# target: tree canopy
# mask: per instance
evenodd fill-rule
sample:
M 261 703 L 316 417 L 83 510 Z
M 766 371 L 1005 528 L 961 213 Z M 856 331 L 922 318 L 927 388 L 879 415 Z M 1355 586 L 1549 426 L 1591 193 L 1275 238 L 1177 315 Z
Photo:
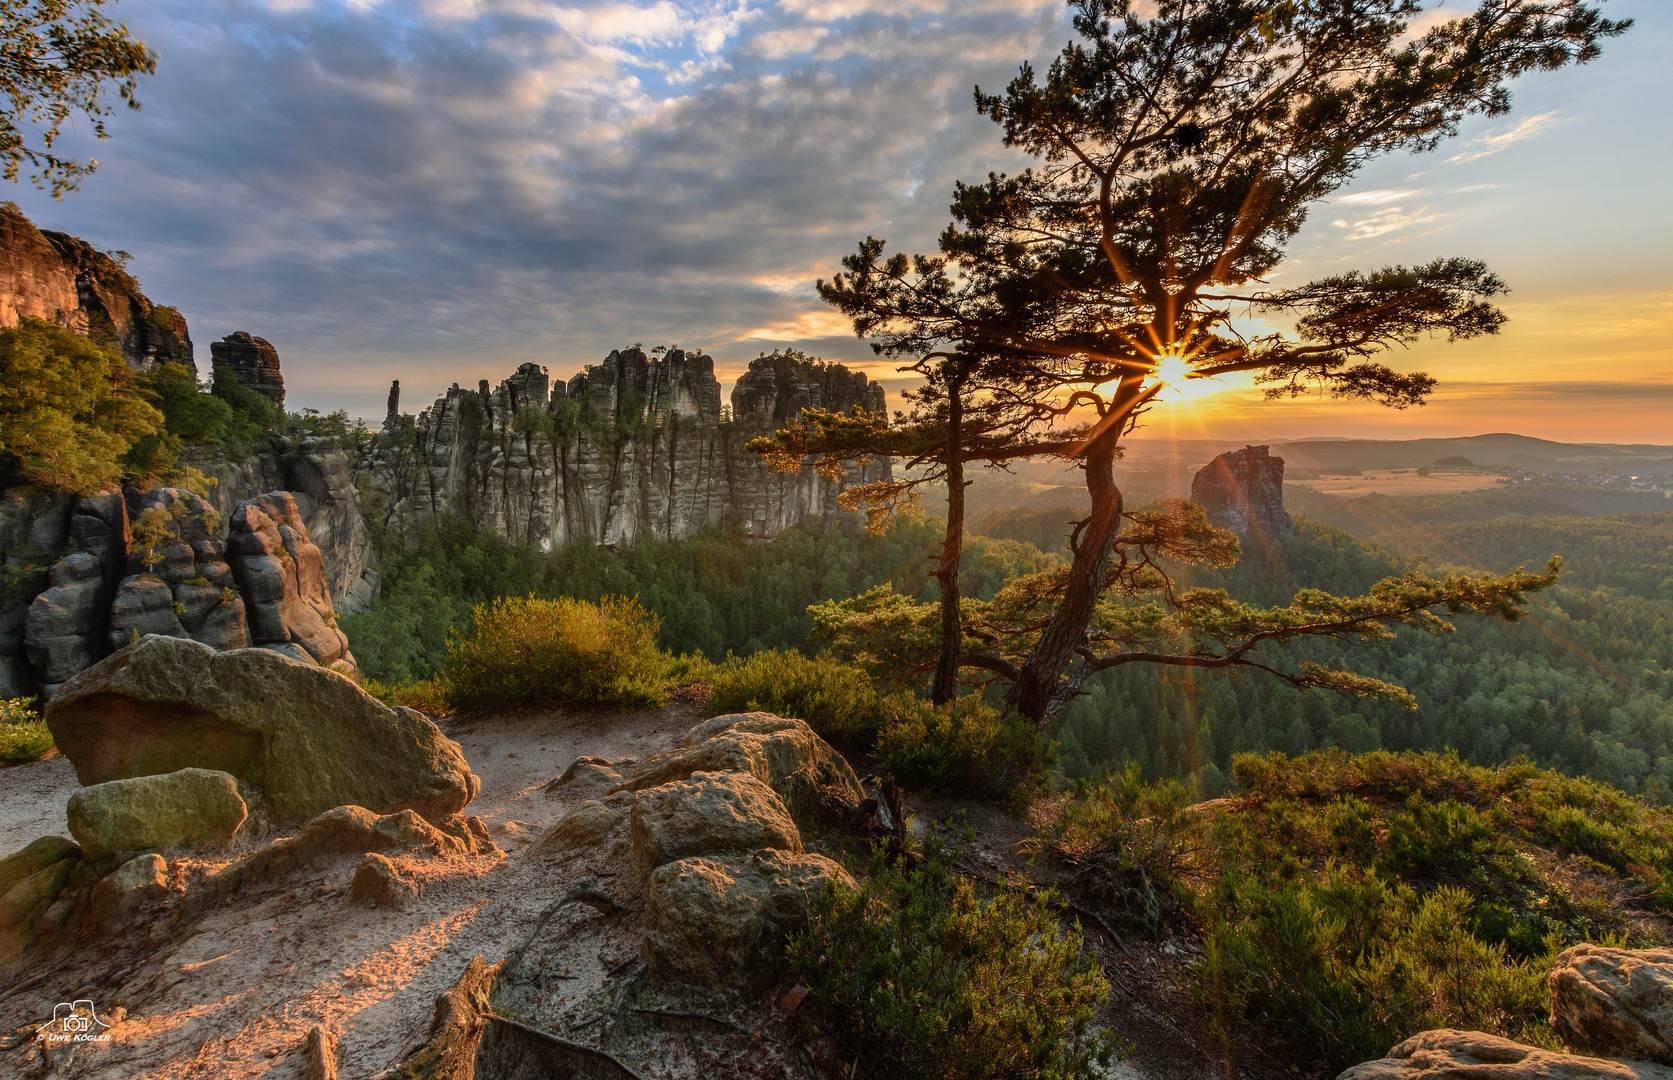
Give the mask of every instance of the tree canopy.
M 1102 598 L 1142 556 L 1144 524 L 1126 515 L 1112 469 L 1124 438 L 1164 383 L 1249 371 L 1273 398 L 1311 390 L 1403 408 L 1422 404 L 1436 384 L 1426 372 L 1397 372 L 1375 357 L 1427 334 L 1456 341 L 1496 332 L 1505 318 L 1492 302 L 1507 286 L 1482 263 L 1464 257 L 1346 273 L 1287 288 L 1268 284 L 1312 203 L 1339 189 L 1378 154 L 1432 150 L 1471 115 L 1499 116 L 1510 109 L 1509 79 L 1596 58 L 1602 41 L 1627 29 L 1581 0 L 1485 0 L 1475 12 L 1412 35 L 1418 0 L 1157 0 L 1071 0 L 1075 39 L 1042 76 L 1027 63 L 1000 95 L 975 90 L 975 106 L 1003 129 L 1003 142 L 1038 161 L 1022 173 L 956 185 L 949 223 L 934 255 L 887 254 L 884 241 L 868 237 L 819 290 L 883 356 L 906 358 L 927 379 L 918 410 L 903 426 L 815 413 L 756 446 L 786 468 L 917 444 L 917 461 L 937 463 L 953 491 L 962 486 L 961 464 L 1055 455 L 1082 468 L 1093 508 L 1074 533 L 1071 565 L 1032 603 L 1026 655 L 1006 662 L 1010 703 L 1042 723 L 1083 676 L 1068 669 L 1110 663 L 1131 644 L 1093 631 L 1109 610 Z M 1239 329 L 1238 311 L 1293 319 L 1293 332 L 1250 336 Z M 1175 614 L 1198 601 L 1172 591 L 1164 575 L 1144 579 Z M 960 650 L 949 611 L 943 604 L 942 659 Z M 949 546 L 955 549 L 961 514 L 949 513 Z M 1497 600 L 1462 608 L 1509 614 Z M 1510 591 L 1538 587 L 1547 577 L 1530 575 Z M 1430 587 L 1411 582 L 1407 599 L 1417 601 Z M 960 414 L 971 407 L 981 419 L 967 428 Z M 857 493 L 887 499 L 897 491 Z
M 137 75 L 155 72 L 155 54 L 131 36 L 125 24 L 113 24 L 101 11 L 107 0 L 0 0 L 0 154 L 5 180 L 15 182 L 24 163 L 36 171 L 30 179 L 57 197 L 75 188 L 99 163 L 60 156 L 56 151 L 63 124 L 78 112 L 88 120 L 91 132 L 100 140 L 108 137 L 103 119 L 113 113 L 106 96 L 111 87 L 128 107 L 138 110 Z

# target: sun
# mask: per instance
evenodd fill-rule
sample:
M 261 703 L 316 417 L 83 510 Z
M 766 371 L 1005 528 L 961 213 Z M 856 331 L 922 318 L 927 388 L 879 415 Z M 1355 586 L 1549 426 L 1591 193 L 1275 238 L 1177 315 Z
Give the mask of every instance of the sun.
M 1194 400 L 1208 396 L 1224 388 L 1219 379 L 1187 378 L 1193 368 L 1182 356 L 1168 355 L 1160 359 L 1155 374 L 1156 378 L 1167 386 L 1159 396 L 1162 401 L 1181 402 Z

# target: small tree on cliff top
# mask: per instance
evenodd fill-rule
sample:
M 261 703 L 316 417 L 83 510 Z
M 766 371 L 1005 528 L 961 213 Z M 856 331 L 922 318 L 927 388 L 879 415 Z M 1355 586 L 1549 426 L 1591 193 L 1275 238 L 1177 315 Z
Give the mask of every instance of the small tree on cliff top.
M 1237 557 L 1236 543 L 1183 502 L 1155 514 L 1126 514 L 1112 470 L 1123 438 L 1165 381 L 1252 371 L 1271 398 L 1317 390 L 1401 408 L 1422 404 L 1436 383 L 1426 373 L 1398 373 L 1372 357 L 1429 333 L 1458 340 L 1496 332 L 1505 317 L 1490 301 L 1505 287 L 1481 262 L 1457 258 L 1334 276 L 1287 289 L 1265 285 L 1313 202 L 1342 187 L 1375 155 L 1433 149 L 1469 115 L 1501 115 L 1509 109 L 1508 79 L 1596 58 L 1602 40 L 1628 28 L 1580 0 L 1485 0 L 1475 12 L 1409 38 L 1419 0 L 1159 0 L 1146 18 L 1131 0 L 1071 0 L 1077 34 L 1041 80 L 1027 63 L 1000 96 L 976 91 L 976 108 L 1003 127 L 1005 143 L 1037 157 L 1039 167 L 957 188 L 938 256 L 885 254 L 883 241 L 867 238 L 821 292 L 883 356 L 917 358 L 929 401 L 905 424 L 815 412 L 753 447 L 787 469 L 904 450 L 960 487 L 962 462 L 1055 456 L 1083 469 L 1092 507 L 1071 538 L 1072 562 L 1065 570 L 1012 582 L 990 605 L 950 598 L 956 619 L 880 590 L 816 612 L 819 632 L 835 645 L 897 674 L 952 664 L 1007 681 L 1010 704 L 1042 724 L 1097 670 L 1135 661 L 1201 668 L 1262 667 L 1299 685 L 1405 698 L 1399 688 L 1320 667 L 1281 668 L 1256 657 L 1259 644 L 1312 634 L 1381 641 L 1395 623 L 1449 629 L 1434 609 L 1518 616 L 1525 591 L 1550 583 L 1556 573 L 1439 581 L 1407 576 L 1351 600 L 1304 592 L 1288 607 L 1258 612 L 1211 590 L 1176 593 L 1159 559 L 1222 563 Z M 1294 318 L 1295 333 L 1245 337 L 1233 322 L 1238 308 Z M 980 405 L 979 431 L 960 429 L 961 403 Z M 901 492 L 876 487 L 849 498 L 885 502 Z M 943 552 L 943 581 L 956 572 L 956 541 Z

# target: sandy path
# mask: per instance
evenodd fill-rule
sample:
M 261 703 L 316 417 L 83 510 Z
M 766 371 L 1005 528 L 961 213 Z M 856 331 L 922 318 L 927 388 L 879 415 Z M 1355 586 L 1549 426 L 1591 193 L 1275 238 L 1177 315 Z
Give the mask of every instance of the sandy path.
M 475 954 L 496 961 L 524 938 L 541 910 L 568 883 L 562 869 L 522 855 L 526 844 L 577 800 L 577 795 L 547 795 L 543 787 L 579 755 L 636 759 L 669 747 L 699 715 L 694 708 L 677 705 L 668 710 L 610 714 L 537 711 L 450 726 L 484 787 L 469 812 L 483 816 L 508 856 L 503 859 L 396 859 L 426 882 L 422 897 L 400 910 L 351 903 L 346 893 L 357 857 L 329 857 L 284 881 L 275 895 L 236 897 L 230 906 L 179 925 L 151 927 L 151 941 L 94 944 L 80 956 L 59 956 L 47 984 L 0 1003 L 0 1031 L 51 1016 L 53 1002 L 91 996 L 107 1015 L 120 1006 L 131 1015 L 112 1030 L 110 1043 L 82 1049 L 58 1067 L 62 1077 L 145 1077 L 301 1076 L 302 1055 L 292 1053 L 315 1023 L 337 1030 L 342 1077 L 368 1077 L 394 1064 L 426 1035 L 436 995 L 453 983 Z M 62 758 L 0 771 L 0 823 L 7 853 L 44 833 L 64 830 L 64 802 L 75 788 L 73 771 Z M 16 1050 L 0 1058 L 0 1076 L 34 1074 Z

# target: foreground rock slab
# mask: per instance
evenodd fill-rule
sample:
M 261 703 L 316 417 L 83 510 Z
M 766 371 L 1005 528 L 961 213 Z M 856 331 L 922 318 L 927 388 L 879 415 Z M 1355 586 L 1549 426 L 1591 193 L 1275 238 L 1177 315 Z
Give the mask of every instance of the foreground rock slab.
M 383 814 L 409 808 L 434 821 L 461 811 L 481 789 L 460 748 L 427 718 L 413 710 L 388 708 L 342 675 L 259 648 L 223 652 L 187 639 L 147 636 L 64 683 L 47 709 L 46 720 L 60 751 L 74 763 L 79 781 L 89 785 L 198 767 L 236 776 L 241 792 L 276 821 L 303 820 L 341 805 L 358 805 Z
M 664 865 L 651 874 L 647 887 L 644 953 L 654 975 L 663 980 L 717 988 L 750 986 L 758 978 L 775 976 L 784 937 L 807 926 L 809 902 L 822 894 L 833 880 L 853 888 L 853 879 L 835 862 L 820 855 L 798 854 L 768 849 L 748 855 L 685 859 Z
M 1673 949 L 1627 950 L 1584 944 L 1563 951 L 1548 978 L 1552 1003 L 1551 1022 L 1561 1038 L 1576 1052 L 1610 1057 L 1637 1058 L 1673 1066 Z
M 1673 1080 L 1673 1068 L 1649 1062 L 1611 1060 L 1548 1051 L 1480 1032 L 1440 1029 L 1421 1033 L 1393 1047 L 1385 1058 L 1357 1065 L 1341 1073 L 1336 1080 L 1416 1080 L 1420 1078 L 1455 1080 Z
M 654 867 L 692 855 L 771 848 L 797 853 L 804 851 L 801 835 L 779 796 L 749 772 L 697 773 L 685 781 L 660 786 L 641 793 L 630 811 L 633 848 L 646 866 Z
M 72 796 L 67 807 L 68 828 L 88 858 L 179 845 L 218 843 L 231 838 L 247 818 L 247 806 L 231 773 L 189 767 L 172 773 L 112 781 L 83 788 Z

